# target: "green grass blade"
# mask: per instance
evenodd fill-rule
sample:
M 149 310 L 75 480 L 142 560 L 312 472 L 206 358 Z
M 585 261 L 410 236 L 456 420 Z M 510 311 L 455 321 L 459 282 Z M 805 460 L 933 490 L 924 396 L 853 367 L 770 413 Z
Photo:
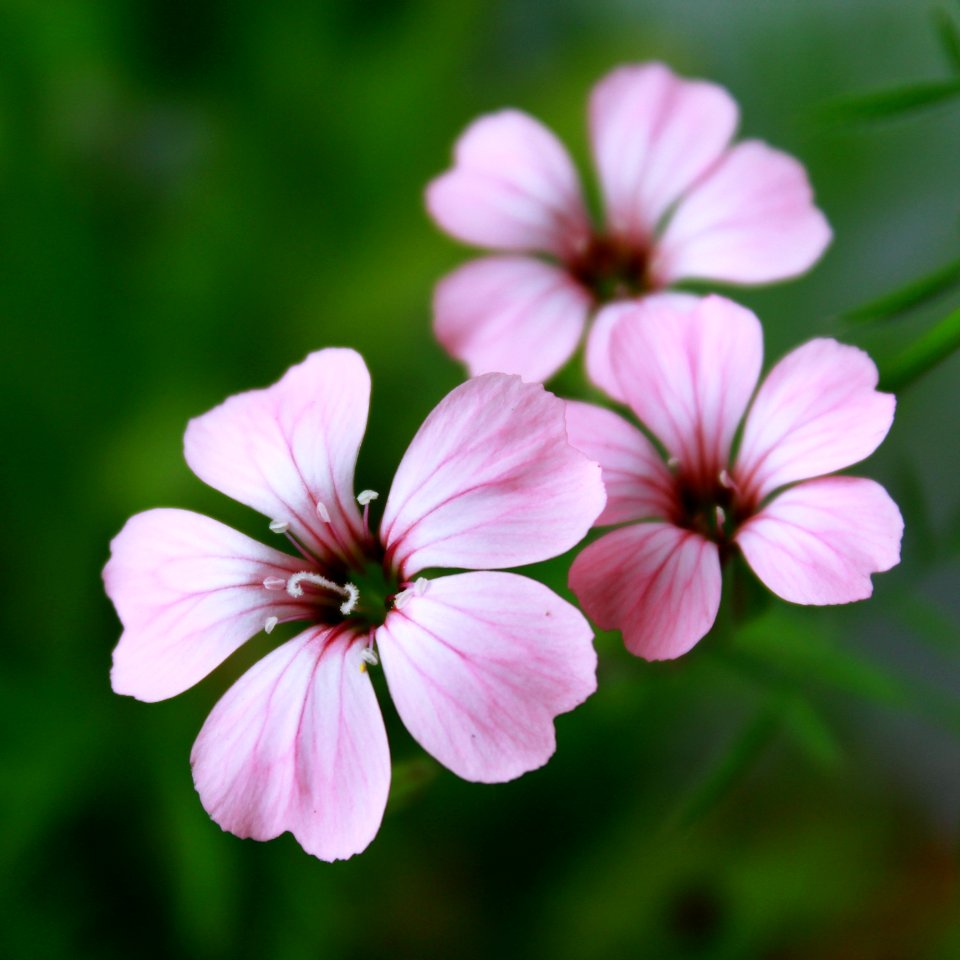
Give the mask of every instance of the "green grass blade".
M 949 314 L 919 338 L 898 356 L 880 367 L 880 386 L 882 390 L 898 393 L 911 385 L 960 348 L 960 308 Z
M 821 123 L 838 124 L 879 121 L 893 119 L 934 107 L 960 96 L 960 78 L 944 81 L 928 81 L 898 88 L 835 98 L 822 104 L 816 112 L 816 117 Z
M 860 326 L 891 318 L 923 304 L 960 284 L 960 260 L 956 260 L 877 298 L 843 313 L 840 317 L 840 321 Z
M 764 709 L 747 721 L 732 743 L 679 803 L 676 814 L 669 823 L 669 828 L 676 830 L 685 830 L 700 820 L 716 806 L 736 783 L 751 769 L 767 747 L 778 730 L 779 723 L 774 710 Z
M 960 28 L 952 15 L 943 7 L 933 9 L 934 24 L 944 52 L 951 67 L 954 71 L 960 72 Z

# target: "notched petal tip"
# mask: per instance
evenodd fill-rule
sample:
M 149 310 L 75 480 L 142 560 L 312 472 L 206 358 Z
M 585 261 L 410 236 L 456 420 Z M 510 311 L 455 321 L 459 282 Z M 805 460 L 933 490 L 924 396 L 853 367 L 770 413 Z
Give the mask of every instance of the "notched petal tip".
M 429 592 L 410 604 L 408 613 L 388 618 L 378 632 L 377 642 L 387 680 L 401 719 L 424 749 L 463 779 L 478 782 L 506 782 L 543 765 L 556 750 L 554 719 L 583 702 L 596 688 L 596 656 L 591 628 L 579 611 L 538 582 L 512 573 L 487 572 L 452 575 L 431 580 Z
M 368 674 L 361 672 L 363 641 L 348 633 L 311 629 L 273 651 L 241 677 L 214 708 L 195 742 L 191 757 L 195 787 L 208 814 L 225 830 L 241 837 L 266 840 L 291 832 L 305 851 L 325 861 L 346 859 L 368 847 L 380 825 L 389 789 L 390 763 L 384 726 Z
M 558 555 L 578 543 L 603 508 L 606 499 L 598 466 L 571 446 L 567 438 L 563 403 L 539 384 L 526 383 L 516 376 L 489 373 L 456 387 L 431 413 L 409 447 L 398 470 L 384 512 L 382 531 L 383 543 L 407 579 L 426 567 L 499 568 L 519 566 Z
M 881 485 L 869 479 L 841 476 L 806 481 L 779 494 L 740 530 L 736 540 L 757 577 L 773 592 L 786 601 L 807 605 L 835 605 L 866 599 L 873 594 L 872 574 L 888 571 L 899 563 L 904 522 L 898 507 Z

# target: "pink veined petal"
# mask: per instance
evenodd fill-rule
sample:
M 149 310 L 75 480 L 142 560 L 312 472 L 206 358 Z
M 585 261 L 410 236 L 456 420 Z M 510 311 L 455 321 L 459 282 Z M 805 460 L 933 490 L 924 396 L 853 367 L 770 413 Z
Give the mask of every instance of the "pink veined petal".
M 621 317 L 632 314 L 640 301 L 649 306 L 664 305 L 679 310 L 691 310 L 698 304 L 700 298 L 691 294 L 672 291 L 663 291 L 633 300 L 615 302 L 601 308 L 596 314 L 591 324 L 587 339 L 585 355 L 587 373 L 591 381 L 613 399 L 622 404 L 626 401 L 613 369 L 610 353 L 612 332 Z
M 737 105 L 725 90 L 709 82 L 681 79 L 660 63 L 620 67 L 603 78 L 593 90 L 590 103 L 591 140 L 604 195 L 608 220 L 613 231 L 644 240 L 649 239 L 663 214 L 719 158 L 734 133 L 738 119 Z
M 370 391 L 370 377 L 361 356 L 350 349 L 328 349 L 311 354 L 303 363 L 293 367 L 272 387 L 237 394 L 209 412 L 190 421 L 184 440 L 185 455 L 190 468 L 206 483 L 274 520 L 289 521 L 291 530 L 322 559 L 334 555 L 347 559 L 355 550 L 355 543 L 362 535 L 362 520 L 353 496 L 354 471 L 367 420 Z
M 592 631 L 580 612 L 540 583 L 512 573 L 482 572 L 454 575 L 432 580 L 422 596 L 414 596 L 403 609 L 391 612 L 377 634 L 378 647 L 393 701 L 408 730 L 427 752 L 464 779 L 485 782 L 504 782 L 543 765 L 555 751 L 554 717 L 576 707 L 596 689 L 596 656 L 592 644 Z
M 753 313 L 719 296 L 708 296 L 692 310 L 678 310 L 660 301 L 639 303 L 633 315 L 621 317 L 611 337 L 613 367 L 623 393 L 632 410 L 665 447 L 686 474 L 712 482 L 728 462 L 732 440 L 759 375 L 762 359 L 762 328 Z
M 558 267 L 527 257 L 490 257 L 470 261 L 440 280 L 436 288 L 434 298 L 434 328 L 437 338 L 450 354 L 466 363 L 471 376 L 492 372 L 518 374 L 528 381 L 543 381 L 556 372 L 572 355 L 582 334 L 591 301 L 589 294 Z
M 115 692 L 151 702 L 177 695 L 197 683 L 250 638 L 262 630 L 269 616 L 294 617 L 303 609 L 284 592 L 266 591 L 262 581 L 269 576 L 286 578 L 301 568 L 297 559 L 263 545 L 210 518 L 183 510 L 157 509 L 133 516 L 111 543 L 112 555 L 103 572 L 106 587 L 125 629 L 114 652 L 111 682 Z
M 570 570 L 570 585 L 588 616 L 601 628 L 621 630 L 627 650 L 647 660 L 673 659 L 689 651 L 711 628 L 718 612 L 721 593 L 721 573 L 717 546 L 696 534 L 666 523 L 640 523 L 612 531 L 587 547 L 577 556 Z
M 899 510 L 882 486 L 871 480 L 853 477 L 833 477 L 807 481 L 780 494 L 743 526 L 735 538 L 754 572 L 778 596 L 793 603 L 819 605 L 845 603 L 870 597 L 872 591 L 871 574 L 888 570 L 899 562 L 903 522 Z
M 408 577 L 427 567 L 498 568 L 518 566 L 553 557 L 578 543 L 602 509 L 605 498 L 599 468 L 567 442 L 563 402 L 537 384 L 526 384 L 513 375 L 487 374 L 458 386 L 432 411 L 412 441 L 398 469 L 384 511 L 380 537 L 395 568 Z
M 428 211 L 442 228 L 464 242 L 497 249 L 521 251 L 545 251 L 563 257 L 581 248 L 589 236 L 590 226 L 581 195 L 577 174 L 565 149 L 552 132 L 530 116 L 518 110 L 505 110 L 476 119 L 456 142 L 454 167 L 429 183 L 426 195 Z
M 792 157 L 754 140 L 735 145 L 709 174 L 685 196 L 670 219 L 659 242 L 651 271 L 665 285 L 681 279 L 698 278 L 746 284 L 764 283 L 790 278 L 804 272 L 817 261 L 831 240 L 831 230 L 823 214 L 814 206 L 812 191 L 803 166 Z
M 273 651 L 253 667 L 228 690 L 206 720 L 190 755 L 195 785 L 205 809 L 222 828 L 240 837 L 267 840 L 289 830 L 307 852 L 327 861 L 345 859 L 363 850 L 376 835 L 385 809 L 390 779 L 390 761 L 385 729 L 368 674 L 362 668 L 361 645 L 349 632 L 312 628 Z
M 595 522 L 595 527 L 671 515 L 674 506 L 673 478 L 658 452 L 642 432 L 612 411 L 586 403 L 568 401 L 566 405 L 567 430 L 570 443 L 592 460 L 600 464 L 607 497 L 605 509 Z
M 791 352 L 774 366 L 760 388 L 747 417 L 734 476 L 740 485 L 760 499 L 781 485 L 843 469 L 863 459 L 875 450 L 892 426 L 896 397 L 876 391 L 878 376 L 875 364 L 863 350 L 828 339 L 815 339 Z

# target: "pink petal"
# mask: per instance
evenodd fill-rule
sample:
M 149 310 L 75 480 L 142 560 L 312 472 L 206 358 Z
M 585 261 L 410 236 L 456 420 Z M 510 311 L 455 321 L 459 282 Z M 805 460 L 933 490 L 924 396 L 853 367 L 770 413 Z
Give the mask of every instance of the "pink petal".
M 573 354 L 580 339 L 591 302 L 590 295 L 559 268 L 528 257 L 491 257 L 471 261 L 446 276 L 437 285 L 434 297 L 434 330 L 439 341 L 451 355 L 467 364 L 471 377 L 491 371 L 518 374 L 528 381 L 543 381 L 556 372 Z
M 725 90 L 711 83 L 681 79 L 660 63 L 620 67 L 609 74 L 593 89 L 590 105 L 591 138 L 611 230 L 642 239 L 649 239 L 663 214 L 718 159 L 734 133 L 739 115 L 736 104 Z
M 671 291 L 663 291 L 635 300 L 614 302 L 600 309 L 595 316 L 589 330 L 586 347 L 586 368 L 590 380 L 610 397 L 618 402 L 624 403 L 625 399 L 613 369 L 610 353 L 610 342 L 613 330 L 621 318 L 632 314 L 640 302 L 650 305 L 663 305 L 679 310 L 693 309 L 699 302 L 699 298 L 691 294 Z
M 736 539 L 756 575 L 777 595 L 793 603 L 821 605 L 845 603 L 869 597 L 872 592 L 871 573 L 887 571 L 899 562 L 903 522 L 898 508 L 881 485 L 870 480 L 852 477 L 834 477 L 807 481 L 778 495 L 740 530 Z
M 643 433 L 612 411 L 586 403 L 568 401 L 566 407 L 567 429 L 570 443 L 588 457 L 600 464 L 607 495 L 606 508 L 594 523 L 598 526 L 617 524 L 621 522 L 667 516 L 674 511 L 673 479 L 661 456 Z
M 151 702 L 171 697 L 194 685 L 264 627 L 267 617 L 295 617 L 301 608 L 283 592 L 267 591 L 262 582 L 268 576 L 287 578 L 300 567 L 296 558 L 262 545 L 212 519 L 183 510 L 156 509 L 132 517 L 112 542 L 112 555 L 103 572 L 106 589 L 125 628 L 114 654 L 111 678 L 114 691 Z
M 600 469 L 567 443 L 563 403 L 538 384 L 524 384 L 519 378 L 501 374 L 487 374 L 458 386 L 432 411 L 412 441 L 398 469 L 383 515 L 381 538 L 395 567 L 408 577 L 427 567 L 498 568 L 517 566 L 550 558 L 574 546 L 584 535 L 605 504 Z
M 592 631 L 580 612 L 541 584 L 517 574 L 484 572 L 448 576 L 431 581 L 422 596 L 414 596 L 404 608 L 390 613 L 378 634 L 378 647 L 393 700 L 407 728 L 424 749 L 461 777 L 471 781 L 498 782 L 509 780 L 544 764 L 555 751 L 554 718 L 578 705 L 596 689 L 596 656 L 592 644 Z
M 293 532 L 321 557 L 350 555 L 362 533 L 362 521 L 353 496 L 354 471 L 359 447 L 366 427 L 370 390 L 369 374 L 360 355 L 350 349 L 328 349 L 311 354 L 273 386 L 236 395 L 188 424 L 184 442 L 186 459 L 192 470 L 205 482 L 272 519 L 288 521 Z M 330 517 L 326 523 L 320 514 Z
M 731 443 L 758 377 L 762 359 L 762 329 L 753 313 L 724 298 L 712 296 L 702 299 L 694 310 L 679 310 L 660 301 L 639 304 L 632 316 L 620 318 L 611 339 L 614 370 L 629 406 L 689 476 L 712 481 L 727 466 Z
M 250 669 L 220 700 L 201 729 L 191 756 L 195 785 L 205 809 L 222 828 L 238 836 L 266 840 L 290 830 L 305 851 L 327 861 L 346 858 L 363 850 L 376 835 L 384 811 L 390 782 L 390 761 L 385 729 L 368 674 L 363 670 L 362 647 L 349 632 L 312 628 L 278 648 Z
M 570 570 L 570 585 L 588 616 L 601 628 L 621 630 L 626 647 L 636 655 L 648 660 L 672 659 L 686 653 L 710 630 L 718 612 L 721 593 L 721 574 L 717 546 L 694 533 L 666 523 L 640 523 L 615 530 L 588 546 L 577 556 Z
M 860 461 L 873 452 L 886 435 L 892 423 L 896 397 L 875 390 L 879 378 L 874 363 L 862 350 L 827 339 L 816 339 L 796 349 L 776 364 L 758 391 L 745 425 L 734 479 L 759 499 L 783 484 L 836 471 Z
M 831 230 L 822 213 L 813 204 L 812 191 L 803 166 L 793 158 L 760 142 L 748 141 L 733 147 L 712 171 L 682 199 L 658 243 L 658 252 L 650 271 L 665 285 L 684 278 L 699 278 L 746 284 L 764 283 L 789 278 L 806 271 L 821 255 L 831 239 Z
M 506 110 L 479 118 L 471 124 L 456 143 L 454 167 L 428 184 L 426 198 L 428 210 L 441 228 L 467 243 L 504 250 L 551 252 L 562 257 L 581 248 L 589 236 L 590 228 L 580 192 L 577 174 L 567 152 L 555 135 L 533 118 L 517 110 Z

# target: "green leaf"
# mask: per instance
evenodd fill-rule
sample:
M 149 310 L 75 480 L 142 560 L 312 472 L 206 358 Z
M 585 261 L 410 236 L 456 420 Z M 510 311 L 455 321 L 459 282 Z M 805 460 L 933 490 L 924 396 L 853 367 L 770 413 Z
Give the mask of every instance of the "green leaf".
M 888 319 L 918 306 L 960 284 L 960 259 L 941 267 L 891 292 L 841 314 L 840 319 L 855 325 L 864 325 L 880 320 Z
M 945 54 L 952 68 L 960 73 L 960 29 L 955 19 L 944 7 L 933 9 L 934 25 L 939 37 Z
M 829 725 L 809 700 L 797 693 L 784 697 L 780 705 L 780 716 L 785 730 L 811 761 L 824 769 L 837 769 L 843 762 L 843 749 Z
M 770 743 L 779 726 L 775 711 L 766 708 L 747 721 L 732 743 L 679 803 L 668 825 L 668 829 L 685 830 L 698 821 L 717 805 L 742 776 L 746 774 Z
M 944 81 L 929 81 L 889 90 L 835 98 L 822 104 L 816 112 L 817 118 L 824 123 L 835 124 L 877 121 L 895 118 L 923 110 L 960 96 L 960 78 Z
M 960 348 L 960 308 L 945 317 L 908 347 L 897 357 L 880 366 L 880 389 L 897 393 L 908 387 Z
M 798 611 L 791 611 L 789 617 L 777 610 L 752 622 L 739 631 L 724 655 L 732 666 L 770 689 L 783 690 L 789 685 L 801 689 L 817 685 L 827 687 L 891 709 L 905 709 L 936 723 L 954 734 L 960 734 L 960 703 L 915 679 L 892 673 L 879 664 L 865 659 L 855 650 L 834 640 L 825 633 L 825 623 L 818 629 L 811 624 L 818 616 L 804 616 Z
M 412 759 L 395 763 L 392 769 L 391 788 L 389 800 L 389 813 L 393 814 L 398 810 L 404 808 L 420 796 L 425 789 L 435 778 L 440 768 L 430 758 L 418 757 Z

